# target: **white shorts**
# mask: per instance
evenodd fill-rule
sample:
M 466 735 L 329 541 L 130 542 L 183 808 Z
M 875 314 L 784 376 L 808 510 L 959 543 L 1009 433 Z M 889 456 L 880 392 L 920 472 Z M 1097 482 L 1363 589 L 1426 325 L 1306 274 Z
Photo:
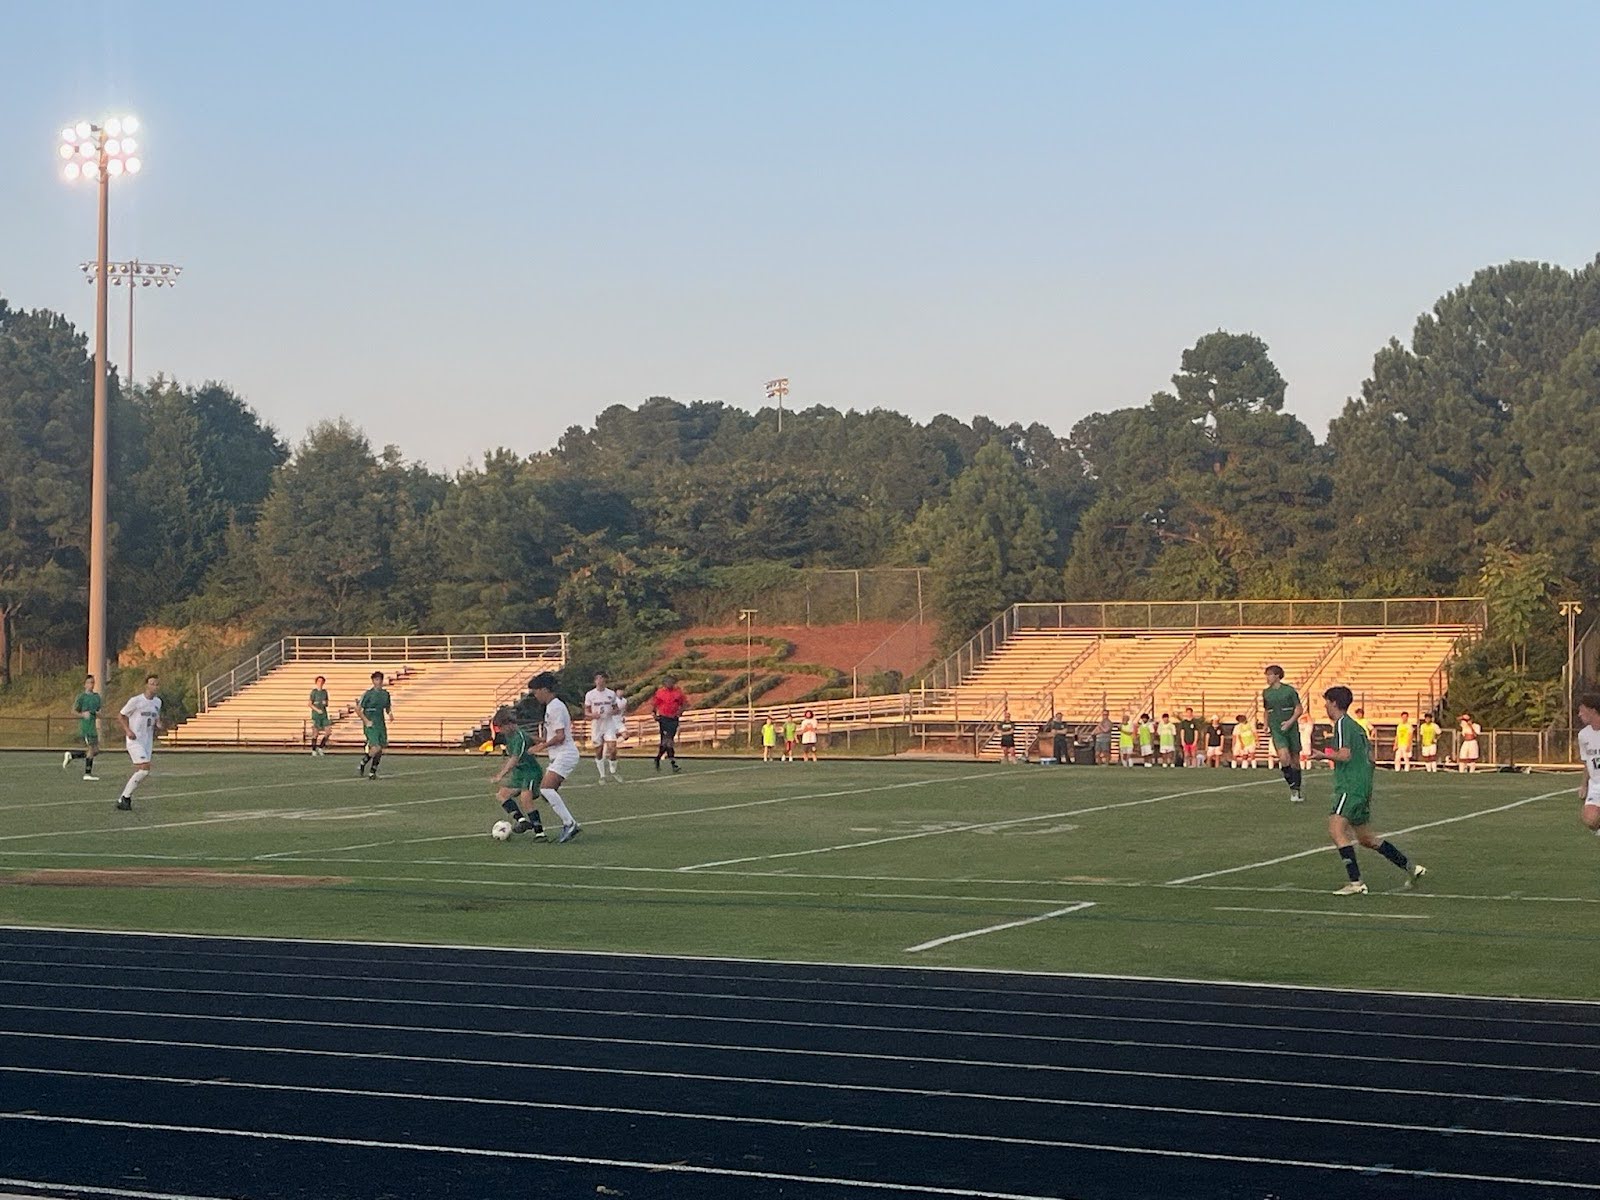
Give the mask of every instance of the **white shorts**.
M 1433 744 L 1422 747 L 1422 757 L 1425 759 L 1437 758 L 1437 745 Z
M 581 757 L 577 747 L 569 743 L 564 743 L 551 751 L 547 769 L 561 776 L 564 780 L 571 777 L 580 765 Z
M 138 739 L 125 739 L 125 746 L 131 761 L 135 763 L 147 763 L 152 762 L 153 746 Z
M 590 745 L 599 747 L 608 741 L 618 740 L 620 720 L 614 716 L 594 718 L 591 724 L 590 733 Z
M 1395 756 L 1397 760 L 1408 760 L 1412 759 L 1412 749 L 1408 746 L 1397 746 L 1395 752 Z
M 1474 761 L 1479 759 L 1480 755 L 1479 743 L 1475 740 L 1470 740 L 1462 743 L 1459 755 L 1460 759 L 1467 761 Z

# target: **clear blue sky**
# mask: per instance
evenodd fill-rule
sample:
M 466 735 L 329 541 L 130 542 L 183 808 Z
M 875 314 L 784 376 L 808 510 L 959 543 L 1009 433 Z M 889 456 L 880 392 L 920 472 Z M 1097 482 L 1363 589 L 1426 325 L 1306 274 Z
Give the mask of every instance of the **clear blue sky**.
M 1086 412 L 1140 403 L 1174 372 L 1182 348 L 1218 326 L 1261 334 L 1290 383 L 1289 405 L 1319 433 L 1366 376 L 1373 351 L 1478 267 L 1518 256 L 1578 266 L 1600 250 L 1599 4 L 1244 4 L 924 2 L 533 4 L 274 3 L 245 5 L 9 0 L 0 16 L 0 295 L 90 322 L 92 299 L 75 266 L 92 252 L 93 198 L 57 178 L 54 142 L 63 123 L 123 110 L 143 119 L 145 173 L 113 189 L 112 254 L 183 263 L 183 287 L 141 299 L 139 372 L 227 380 L 293 441 L 318 417 L 344 415 L 434 466 L 452 469 L 489 444 L 535 451 L 607 406 L 660 394 L 759 406 L 765 378 L 788 374 L 792 402 L 1045 421 L 1063 433 Z M 124 318 L 114 305 L 111 343 L 120 362 Z

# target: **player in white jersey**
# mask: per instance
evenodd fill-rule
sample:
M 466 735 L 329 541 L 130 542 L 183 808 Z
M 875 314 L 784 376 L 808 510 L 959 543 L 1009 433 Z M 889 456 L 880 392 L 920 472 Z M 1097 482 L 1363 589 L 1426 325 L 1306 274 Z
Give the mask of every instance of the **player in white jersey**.
M 157 694 L 159 678 L 153 674 L 146 677 L 142 692 L 130 698 L 119 711 L 118 719 L 125 736 L 125 745 L 134 769 L 116 805 L 118 810 L 131 812 L 133 791 L 150 775 L 155 735 L 164 727 L 161 718 L 162 701 Z
M 1600 834 L 1600 691 L 1583 694 L 1576 709 L 1581 723 L 1577 737 L 1578 753 L 1585 770 L 1585 777 L 1580 788 L 1581 812 L 1580 818 L 1584 826 Z
M 541 782 L 540 794 L 563 825 L 557 842 L 564 843 L 576 837 L 581 830 L 559 793 L 560 786 L 578 766 L 581 756 L 574 734 L 572 718 L 564 702 L 555 695 L 556 677 L 552 672 L 543 672 L 530 681 L 533 694 L 545 707 L 543 740 L 531 748 L 533 754 L 548 754 L 548 763 Z
M 585 696 L 584 713 L 590 722 L 590 741 L 595 750 L 595 766 L 602 782 L 609 776 L 621 782 L 617 760 L 617 742 L 622 721 L 623 703 L 618 693 L 608 686 L 607 676 L 602 672 L 594 677 L 594 686 Z

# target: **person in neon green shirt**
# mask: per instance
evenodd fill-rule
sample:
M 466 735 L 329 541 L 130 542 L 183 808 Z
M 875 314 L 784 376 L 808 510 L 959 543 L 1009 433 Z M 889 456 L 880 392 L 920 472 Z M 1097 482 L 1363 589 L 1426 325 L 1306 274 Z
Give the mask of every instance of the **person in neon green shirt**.
M 1125 714 L 1119 726 L 1118 741 L 1119 759 L 1122 765 L 1129 767 L 1136 765 L 1133 752 L 1135 727 L 1131 717 Z
M 1434 774 L 1437 770 L 1438 741 L 1441 730 L 1432 714 L 1427 714 L 1419 729 L 1419 738 L 1422 756 L 1426 770 Z
M 1393 767 L 1397 772 L 1410 770 L 1413 758 L 1413 744 L 1416 730 L 1410 719 L 1408 712 L 1402 712 L 1396 726 L 1395 737 L 1395 751 Z
M 761 729 L 762 746 L 763 752 L 762 756 L 763 762 L 770 762 L 774 750 L 777 744 L 778 729 L 773 719 L 773 715 L 769 713 Z

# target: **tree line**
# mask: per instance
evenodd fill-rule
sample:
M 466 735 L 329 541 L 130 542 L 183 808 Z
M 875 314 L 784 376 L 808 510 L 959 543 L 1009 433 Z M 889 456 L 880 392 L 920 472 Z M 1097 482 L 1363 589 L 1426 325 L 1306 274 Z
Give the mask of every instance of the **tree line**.
M 226 384 L 185 385 L 165 378 L 112 391 L 112 628 L 121 639 L 142 622 L 249 629 L 252 633 L 463 632 L 567 627 L 605 653 L 677 625 L 674 596 L 751 563 L 844 567 L 927 564 L 947 640 L 955 643 L 1012 601 L 1425 595 L 1493 590 L 1497 605 L 1538 597 L 1510 644 L 1486 643 L 1461 675 L 1476 704 L 1529 714 L 1547 704 L 1564 649 L 1551 600 L 1600 595 L 1600 490 L 1593 485 L 1600 398 L 1600 261 L 1576 270 L 1520 261 L 1483 269 L 1420 316 L 1407 343 L 1391 338 L 1322 442 L 1284 406 L 1287 384 L 1256 335 L 1213 331 L 1182 352 L 1171 386 L 1140 404 L 1094 412 L 1066 430 L 940 415 L 922 423 L 888 409 L 843 412 L 823 406 L 777 414 L 661 397 L 611 407 L 546 450 L 499 446 L 450 476 L 427 468 L 341 419 L 317 423 L 294 447 Z M 72 657 L 83 637 L 92 358 L 85 335 L 59 314 L 0 305 L 0 684 L 10 683 L 17 639 Z

